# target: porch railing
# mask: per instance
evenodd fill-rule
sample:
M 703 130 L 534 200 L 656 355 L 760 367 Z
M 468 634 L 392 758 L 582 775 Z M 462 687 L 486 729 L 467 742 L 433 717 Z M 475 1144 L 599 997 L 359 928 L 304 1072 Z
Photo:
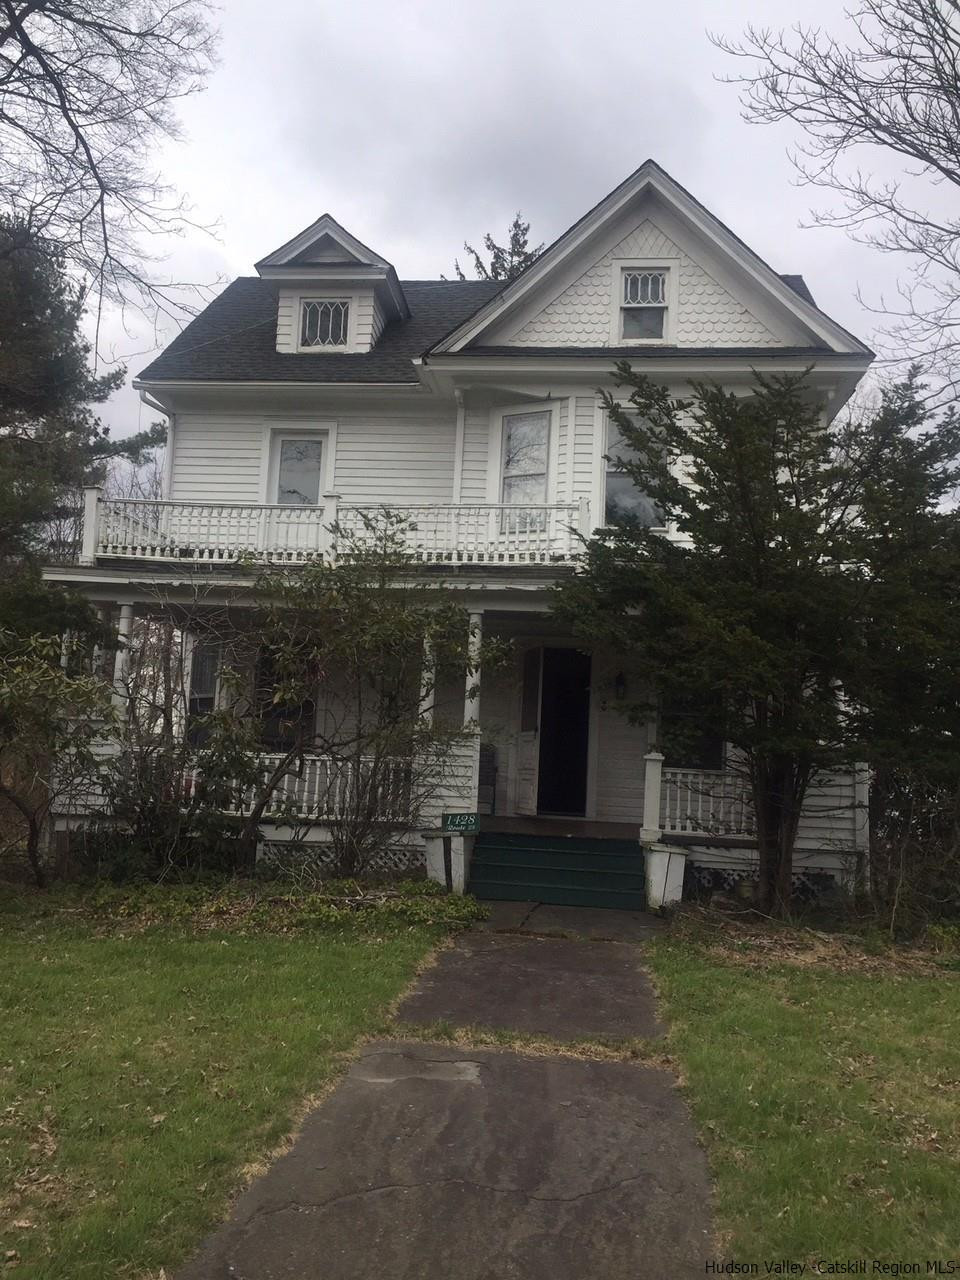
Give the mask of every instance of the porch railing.
M 723 770 L 685 769 L 670 768 L 662 770 L 662 783 L 660 791 L 660 829 L 665 832 L 713 835 L 749 835 L 755 832 L 755 821 L 743 781 L 737 774 Z
M 332 525 L 362 540 L 369 523 L 383 507 L 372 504 L 342 504 L 336 495 L 324 495 L 322 505 L 305 507 L 221 502 L 188 502 L 104 498 L 97 488 L 86 492 L 81 562 L 93 565 L 99 558 L 143 561 L 229 563 L 247 559 L 260 563 L 301 564 L 333 551 Z M 573 562 L 580 550 L 578 532 L 589 532 L 589 503 L 572 503 L 522 505 L 494 504 L 449 504 L 389 505 L 388 509 L 402 519 L 402 537 L 411 556 L 425 564 L 560 564 Z
M 409 814 L 411 774 L 410 766 L 404 761 L 337 761 L 327 757 L 309 756 L 294 762 L 284 771 L 264 813 L 264 819 L 286 818 L 291 820 L 330 821 L 352 814 L 364 814 L 384 820 L 402 820 Z M 256 782 L 237 795 L 232 811 L 248 815 L 253 811 L 260 791 L 284 759 L 283 755 L 263 755 L 258 760 Z M 204 784 L 202 776 L 191 769 L 184 778 L 184 796 L 189 800 Z

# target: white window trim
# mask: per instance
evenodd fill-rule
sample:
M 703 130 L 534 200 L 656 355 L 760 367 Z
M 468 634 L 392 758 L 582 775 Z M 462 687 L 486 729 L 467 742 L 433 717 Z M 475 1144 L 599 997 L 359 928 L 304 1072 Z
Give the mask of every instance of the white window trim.
M 358 294 L 334 290 L 324 291 L 311 290 L 298 294 L 295 320 L 296 326 L 295 337 L 297 353 L 326 355 L 335 354 L 355 353 L 360 350 L 357 343 Z M 345 302 L 348 306 L 347 342 L 341 345 L 302 345 L 302 327 L 303 307 L 306 302 Z
M 276 490 L 279 468 L 279 441 L 284 438 L 298 439 L 323 437 L 323 452 L 321 473 L 320 499 L 334 492 L 337 433 L 337 423 L 332 421 L 277 419 L 265 422 L 262 442 L 260 488 L 260 503 L 264 505 L 276 505 Z
M 549 413 L 546 490 L 545 504 L 550 505 L 557 501 L 558 458 L 559 446 L 558 415 L 558 402 L 553 400 L 510 406 L 494 409 L 491 414 L 491 430 L 490 471 L 488 475 L 487 502 L 497 504 L 503 504 L 503 469 L 505 442 L 504 418 L 518 414 Z
M 612 259 L 612 278 L 610 326 L 610 346 L 663 346 L 676 344 L 680 259 L 675 257 L 649 257 L 645 258 Z M 656 271 L 661 270 L 666 273 L 666 311 L 663 337 L 658 338 L 623 338 L 622 333 L 622 278 L 624 270 Z

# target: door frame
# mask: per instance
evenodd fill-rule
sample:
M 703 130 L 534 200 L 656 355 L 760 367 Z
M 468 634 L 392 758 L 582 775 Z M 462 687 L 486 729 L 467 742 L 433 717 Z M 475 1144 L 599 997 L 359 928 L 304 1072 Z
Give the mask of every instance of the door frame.
M 523 655 L 526 650 L 533 647 L 548 648 L 569 648 L 580 649 L 591 654 L 591 677 L 589 691 L 589 700 L 585 807 L 584 820 L 595 820 L 597 809 L 597 790 L 599 751 L 599 703 L 596 694 L 597 666 L 597 654 L 595 649 L 586 649 L 572 637 L 547 637 L 532 635 L 520 635 L 512 638 L 518 655 L 518 666 L 517 695 L 514 701 L 513 741 L 518 745 L 521 723 Z M 511 770 L 508 794 L 509 806 L 512 814 L 519 816 L 517 808 L 517 774 L 518 752 L 514 750 L 515 767 Z M 541 699 L 542 695 L 542 667 L 541 663 Z M 540 721 L 538 711 L 538 735 Z

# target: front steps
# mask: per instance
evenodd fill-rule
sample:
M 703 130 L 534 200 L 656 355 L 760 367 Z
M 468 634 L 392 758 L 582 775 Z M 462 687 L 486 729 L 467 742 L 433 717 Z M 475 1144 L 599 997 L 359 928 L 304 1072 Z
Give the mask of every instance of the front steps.
M 535 901 L 557 905 L 588 906 L 643 910 L 646 906 L 643 851 L 639 842 L 591 837 L 547 835 L 522 835 L 486 831 L 477 836 L 471 861 L 468 891 L 481 899 Z

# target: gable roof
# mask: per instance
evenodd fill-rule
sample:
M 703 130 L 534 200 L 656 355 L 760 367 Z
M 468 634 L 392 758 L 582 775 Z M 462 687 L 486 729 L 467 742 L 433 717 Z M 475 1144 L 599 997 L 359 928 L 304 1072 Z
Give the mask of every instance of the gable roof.
M 496 281 L 404 281 L 402 287 L 410 308 L 409 317 L 388 322 L 373 349 L 365 353 L 311 356 L 276 351 L 278 283 L 254 277 L 241 277 L 233 282 L 193 320 L 136 379 L 136 384 L 166 381 L 316 383 L 416 383 L 420 380 L 413 362 L 441 336 L 470 315 L 500 287 Z
M 324 213 L 316 221 L 253 265 L 257 271 L 262 272 L 272 267 L 283 267 L 295 262 L 308 260 L 304 256 L 312 246 L 325 239 L 335 242 L 343 252 L 342 262 L 393 270 L 391 264 L 356 238 L 328 213 Z
M 627 204 L 648 190 L 655 193 L 735 262 L 736 266 L 790 312 L 815 336 L 814 346 L 833 351 L 872 357 L 871 349 L 818 308 L 800 276 L 780 276 L 763 259 L 654 161 L 649 159 L 547 247 L 529 267 L 484 304 L 467 321 L 455 326 L 431 350 L 430 355 L 455 353 L 467 355 L 473 342 L 483 346 L 483 333 L 550 276 L 581 244 L 622 211 Z

